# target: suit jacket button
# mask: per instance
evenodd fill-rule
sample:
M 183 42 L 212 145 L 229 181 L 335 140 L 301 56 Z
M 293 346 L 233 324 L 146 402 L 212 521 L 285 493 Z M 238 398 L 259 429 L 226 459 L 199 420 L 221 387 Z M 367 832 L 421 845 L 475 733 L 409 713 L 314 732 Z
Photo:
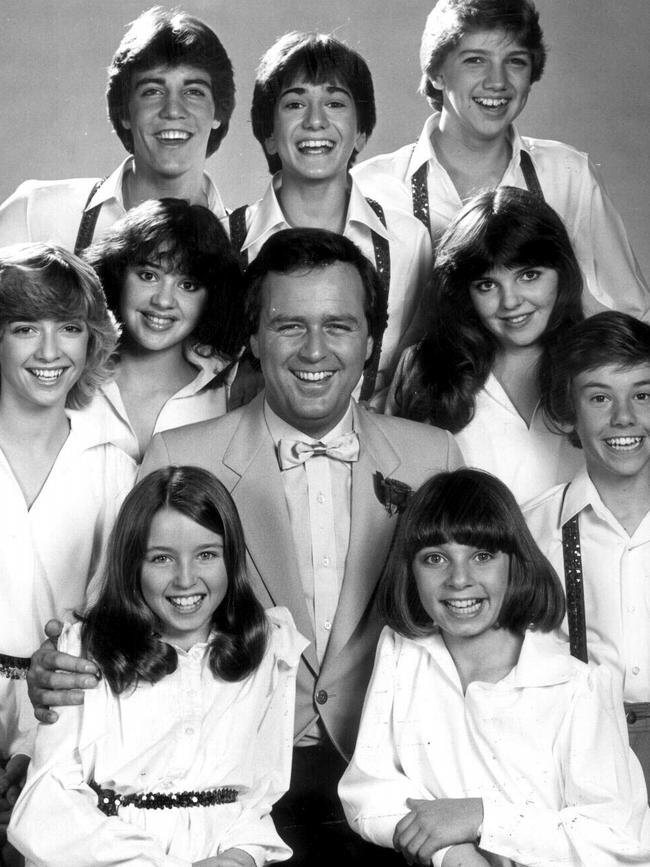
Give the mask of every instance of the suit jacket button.
M 326 703 L 328 699 L 328 694 L 326 690 L 319 690 L 316 695 L 316 699 L 317 703 L 322 705 Z

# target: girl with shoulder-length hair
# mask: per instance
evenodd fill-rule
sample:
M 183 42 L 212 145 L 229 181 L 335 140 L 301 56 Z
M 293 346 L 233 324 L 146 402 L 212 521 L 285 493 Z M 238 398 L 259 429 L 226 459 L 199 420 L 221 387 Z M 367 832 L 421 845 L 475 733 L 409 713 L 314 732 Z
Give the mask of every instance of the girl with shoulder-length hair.
M 500 480 L 479 470 L 463 469 L 430 478 L 411 498 L 402 515 L 379 588 L 379 606 L 388 624 L 382 632 L 353 757 L 338 790 L 350 825 L 368 841 L 398 849 L 411 864 L 518 867 L 548 867 L 561 863 L 586 866 L 644 863 L 650 854 L 650 813 L 641 769 L 628 744 L 620 689 L 606 666 L 589 666 L 571 656 L 567 646 L 554 634 L 564 615 L 564 594 L 558 577 L 536 545 L 511 492 Z
M 0 248 L 0 521 L 3 529 L 0 541 L 0 768 L 7 762 L 6 775 L 0 775 L 0 796 L 23 776 L 17 772 L 28 754 L 35 724 L 26 697 L 26 673 L 32 653 L 41 645 L 43 623 L 52 618 L 59 619 L 84 604 L 87 586 L 99 562 L 120 503 L 133 483 L 136 468 L 130 459 L 88 426 L 74 409 L 86 405 L 111 372 L 111 358 L 118 338 L 98 280 L 91 268 L 63 248 L 42 244 Z
M 83 254 L 99 276 L 110 308 L 121 328 L 119 347 L 114 358 L 115 373 L 86 411 L 108 438 L 139 463 L 153 433 L 225 414 L 243 340 L 243 328 L 241 273 L 227 236 L 214 214 L 204 207 L 178 199 L 149 200 L 132 209 Z
M 292 749 L 296 670 L 306 642 L 297 632 L 287 608 L 262 609 L 247 581 L 244 537 L 236 507 L 223 485 L 205 469 L 186 466 L 162 468 L 142 479 L 125 500 L 110 541 L 98 598 L 74 625 L 65 627 L 58 647 L 94 660 L 103 679 L 81 707 L 66 707 L 59 722 L 38 734 L 30 775 L 13 815 L 9 838 L 33 861 L 51 864 L 100 865 L 108 851 L 113 861 L 198 862 L 208 858 L 217 867 L 247 867 L 290 858 L 291 850 L 279 839 L 270 816 L 271 805 L 288 789 Z M 59 825 L 62 814 L 69 818 L 64 831 Z
M 572 326 L 583 319 L 580 301 L 583 279 L 564 225 L 553 209 L 531 193 L 506 186 L 479 195 L 465 206 L 449 227 L 440 244 L 433 269 L 428 300 L 426 337 L 417 345 L 406 350 L 396 372 L 387 405 L 387 412 L 445 428 L 456 435 L 467 464 L 491 471 L 509 485 L 521 503 L 555 483 L 570 478 L 581 456 L 546 426 L 546 413 L 551 352 Z

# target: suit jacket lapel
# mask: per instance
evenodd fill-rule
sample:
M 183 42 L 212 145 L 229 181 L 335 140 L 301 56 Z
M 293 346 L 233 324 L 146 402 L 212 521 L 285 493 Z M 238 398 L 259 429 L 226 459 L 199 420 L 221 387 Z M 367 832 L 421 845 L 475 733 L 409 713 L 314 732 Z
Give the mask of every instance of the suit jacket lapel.
M 259 395 L 244 410 L 241 420 L 223 457 L 223 463 L 240 477 L 230 491 L 244 523 L 247 550 L 273 603 L 285 606 L 291 611 L 298 630 L 312 642 L 303 653 L 314 669 L 318 670 L 313 631 L 295 558 L 293 539 L 276 452 L 263 415 L 263 395 Z
M 387 438 L 368 412 L 354 406 L 354 425 L 359 434 L 360 448 L 359 461 L 353 464 L 352 475 L 350 541 L 346 563 L 343 584 L 325 660 L 326 665 L 342 649 L 356 628 L 375 591 L 392 539 L 396 517 L 390 517 L 374 493 L 373 476 L 378 469 L 384 476 L 391 476 L 399 467 L 400 459 Z

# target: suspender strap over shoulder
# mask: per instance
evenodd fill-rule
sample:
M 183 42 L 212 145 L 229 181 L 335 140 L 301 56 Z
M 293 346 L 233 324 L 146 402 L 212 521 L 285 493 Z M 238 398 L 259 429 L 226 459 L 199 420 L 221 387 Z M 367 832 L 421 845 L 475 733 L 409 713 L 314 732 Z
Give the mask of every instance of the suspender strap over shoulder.
M 569 631 L 570 651 L 573 656 L 585 662 L 588 661 L 584 596 L 584 587 L 578 515 L 575 515 L 562 526 L 562 539 L 567 606 L 567 618 Z
M 246 222 L 247 205 L 243 205 L 231 212 L 228 217 L 231 245 L 235 254 L 239 259 L 242 270 L 246 270 L 248 263 L 248 252 L 242 249 L 245 242 L 247 233 Z
M 385 294 L 386 306 L 388 305 L 391 273 L 390 248 L 388 240 L 373 230 L 371 233 L 374 250 L 375 265 Z M 374 392 L 385 328 L 375 340 L 371 357 L 365 369 L 360 394 L 360 400 L 370 400 Z M 380 204 L 371 198 L 366 198 L 367 203 L 372 209 L 385 228 L 386 225 L 385 214 Z
M 85 204 L 74 247 L 74 254 L 79 255 L 91 244 L 93 237 L 97 221 L 102 207 L 102 202 L 89 210 L 87 210 L 89 204 L 97 191 L 101 186 L 105 179 L 99 179 L 92 187 Z
M 528 152 L 522 149 L 520 153 L 520 167 L 528 190 L 539 197 L 543 202 L 544 196 L 539 179 L 532 160 Z

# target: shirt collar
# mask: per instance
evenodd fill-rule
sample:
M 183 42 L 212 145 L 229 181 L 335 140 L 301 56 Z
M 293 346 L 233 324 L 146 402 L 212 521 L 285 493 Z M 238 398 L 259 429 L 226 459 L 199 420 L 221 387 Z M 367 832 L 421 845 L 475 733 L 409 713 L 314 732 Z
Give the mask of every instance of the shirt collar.
M 410 177 L 424 164 L 430 161 L 441 169 L 432 141 L 433 133 L 438 127 L 441 112 L 435 112 L 427 118 L 420 136 L 414 147 L 409 163 L 408 176 Z M 510 165 L 519 165 L 520 155 L 523 145 L 521 137 L 515 127 L 511 125 L 508 135 L 512 149 L 512 159 Z
M 124 210 L 123 191 L 123 182 L 125 174 L 132 171 L 134 162 L 133 156 L 128 156 L 118 167 L 101 185 L 89 202 L 86 208 L 88 210 L 96 206 L 112 200 Z M 208 203 L 208 208 L 220 219 L 226 215 L 226 210 L 219 192 L 209 175 L 203 172 L 203 190 Z
M 375 232 L 390 241 L 391 236 L 387 228 L 381 221 L 362 192 L 355 180 L 351 177 L 351 187 L 344 234 L 348 234 L 348 227 L 353 223 L 360 224 L 370 230 Z
M 343 417 L 335 427 L 323 436 L 318 439 L 312 437 L 297 429 L 278 416 L 270 407 L 265 398 L 264 403 L 264 417 L 271 436 L 276 446 L 282 438 L 287 438 L 311 443 L 320 442 L 326 443 L 333 439 L 354 429 L 352 407 L 352 401 Z

